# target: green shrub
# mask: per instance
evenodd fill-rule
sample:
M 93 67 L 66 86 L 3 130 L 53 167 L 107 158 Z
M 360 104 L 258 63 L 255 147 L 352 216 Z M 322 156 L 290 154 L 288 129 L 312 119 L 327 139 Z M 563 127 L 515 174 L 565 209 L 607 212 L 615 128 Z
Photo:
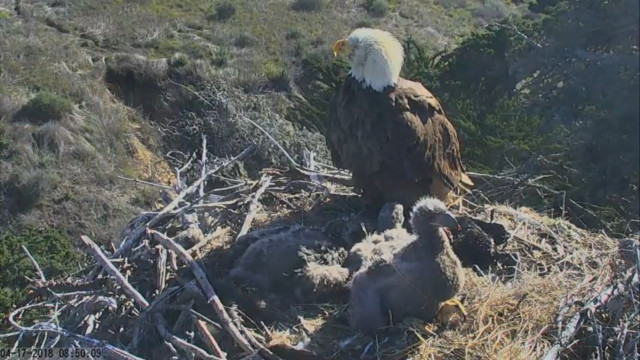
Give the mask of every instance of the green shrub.
M 42 124 L 46 122 L 59 120 L 72 111 L 73 107 L 72 102 L 67 98 L 48 91 L 40 91 L 26 103 L 16 114 L 16 119 L 23 120 L 27 120 L 32 123 L 37 124 Z
M 371 19 L 364 19 L 359 21 L 354 25 L 358 28 L 363 27 L 369 27 L 369 28 L 374 26 L 374 21 Z
M 0 183 L 0 206 L 10 214 L 26 213 L 41 202 L 43 198 L 57 186 L 59 179 L 54 175 L 41 170 L 34 171 L 25 171 L 17 173 L 13 173 Z
M 298 40 L 303 38 L 303 36 L 302 32 L 298 29 L 291 29 L 286 33 L 285 38 L 288 40 Z
M 38 275 L 34 267 L 20 246 L 24 245 L 39 264 L 47 280 L 55 278 L 59 276 L 77 270 L 85 258 L 77 251 L 73 249 L 71 241 L 64 232 L 57 229 L 33 229 L 29 228 L 19 233 L 7 232 L 0 232 L 0 283 L 0 317 L 4 317 L 13 307 L 25 298 L 29 281 L 25 278 L 38 279 Z
M 238 36 L 234 41 L 234 45 L 239 48 L 244 48 L 251 47 L 257 44 L 259 40 L 255 37 L 249 34 L 245 34 L 243 33 Z
M 223 67 L 228 64 L 229 60 L 230 60 L 231 54 L 230 50 L 226 47 L 220 47 L 215 51 L 214 56 L 212 62 L 213 65 L 219 67 Z
M 325 0 L 295 0 L 291 5 L 291 9 L 295 11 L 312 12 L 321 10 L 325 5 Z
M 225 21 L 229 19 L 235 15 L 236 11 L 236 9 L 235 5 L 230 2 L 221 2 L 223 3 L 216 4 L 214 8 L 215 8 L 215 19 L 219 21 Z
M 366 0 L 364 6 L 367 11 L 371 16 L 378 17 L 383 17 L 387 15 L 389 11 L 390 7 L 388 0 Z

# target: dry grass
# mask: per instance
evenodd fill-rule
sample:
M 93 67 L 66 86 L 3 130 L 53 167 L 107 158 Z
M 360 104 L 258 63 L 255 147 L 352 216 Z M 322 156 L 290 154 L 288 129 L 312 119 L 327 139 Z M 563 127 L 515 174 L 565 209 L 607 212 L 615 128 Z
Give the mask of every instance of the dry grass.
M 415 319 L 405 319 L 390 332 L 375 339 L 358 334 L 345 323 L 345 303 L 299 304 L 285 307 L 266 301 L 272 320 L 263 319 L 246 303 L 234 298 L 224 281 L 230 249 L 233 254 L 235 238 L 247 215 L 247 209 L 242 200 L 251 197 L 258 186 L 256 181 L 245 179 L 247 184 L 220 192 L 225 198 L 224 203 L 210 204 L 206 201 L 198 211 L 204 236 L 211 240 L 199 249 L 196 256 L 205 267 L 210 281 L 223 281 L 216 289 L 226 306 L 236 301 L 237 310 L 229 310 L 243 319 L 244 326 L 266 344 L 304 345 L 306 349 L 328 358 L 343 359 L 359 358 L 364 353 L 379 359 L 460 359 L 464 358 L 517 359 L 541 358 L 552 347 L 568 320 L 583 309 L 592 298 L 610 286 L 625 279 L 622 262 L 617 250 L 618 242 L 608 236 L 583 230 L 565 221 L 543 216 L 529 209 L 490 204 L 481 206 L 465 201 L 465 211 L 486 221 L 491 219 L 505 226 L 511 236 L 501 250 L 517 254 L 520 260 L 516 271 L 494 267 L 481 276 L 467 268 L 467 281 L 461 294 L 468 313 L 466 322 L 455 316 L 447 325 L 431 325 Z M 316 189 L 310 182 L 296 188 L 290 174 L 276 169 L 265 169 L 274 179 L 260 199 L 261 206 L 251 229 L 258 229 L 283 224 L 298 224 L 324 226 L 335 220 L 362 210 L 356 199 L 349 195 L 351 189 L 326 183 L 327 190 Z M 129 301 L 118 301 L 119 311 L 106 313 L 91 336 L 115 344 L 126 344 L 131 341 L 133 328 L 144 334 L 142 341 L 130 346 L 129 350 L 146 357 L 157 349 L 159 339 L 151 329 L 155 323 L 145 321 L 146 311 L 139 316 L 125 317 L 118 315 L 133 310 Z M 129 281 L 149 302 L 162 298 L 151 279 L 156 277 L 156 250 L 153 240 L 143 235 L 144 242 L 127 256 L 126 271 L 130 272 Z M 605 339 L 603 352 L 610 354 L 621 322 L 627 322 L 630 338 L 637 339 L 637 326 L 630 317 L 637 302 L 627 291 L 596 315 Z M 216 320 L 205 298 L 183 288 L 190 276 L 180 270 L 169 277 L 165 291 L 182 288 L 183 294 L 154 310 L 166 317 L 179 337 L 187 324 L 176 322 L 174 309 L 187 300 L 189 308 Z M 595 351 L 592 334 L 585 333 L 586 326 L 572 338 L 573 344 L 564 359 L 584 358 Z M 70 305 L 59 316 L 61 326 L 70 326 L 84 308 Z M 159 227 L 169 235 L 180 232 L 179 221 L 170 221 Z M 232 349 L 231 340 L 225 333 L 216 332 L 215 338 L 223 349 Z M 191 203 L 198 197 L 194 193 L 186 200 Z M 85 277 L 80 275 L 68 281 L 77 282 Z
M 462 293 L 469 316 L 465 323 L 459 320 L 432 330 L 425 329 L 425 324 L 419 321 L 405 321 L 400 325 L 405 335 L 403 340 L 391 337 L 383 344 L 382 337 L 367 352 L 383 359 L 398 359 L 408 355 L 413 359 L 471 358 L 514 359 L 542 358 L 554 343 L 557 333 L 555 322 L 561 307 L 568 306 L 568 311 L 561 317 L 564 321 L 581 307 L 566 305 L 572 301 L 589 299 L 619 278 L 617 250 L 617 241 L 604 235 L 591 233 L 564 221 L 545 217 L 525 208 L 515 209 L 501 204 L 470 208 L 471 214 L 487 220 L 493 210 L 495 221 L 504 225 L 512 236 L 504 250 L 520 254 L 520 267 L 513 280 L 505 280 L 501 270 L 495 268 L 484 276 L 478 276 L 472 269 L 467 269 L 467 281 Z M 324 316 L 310 318 L 323 333 L 310 335 L 312 342 L 308 347 L 326 355 L 336 350 L 339 358 L 356 358 L 373 339 L 359 337 L 335 319 L 335 314 L 328 313 Z M 337 343 L 355 336 L 351 344 L 342 348 Z M 302 340 L 299 336 L 289 340 L 289 344 L 293 345 Z
M 543 217 L 525 208 L 515 209 L 504 206 L 486 207 L 484 211 L 495 210 L 496 221 L 505 225 L 513 237 L 505 249 L 520 254 L 522 267 L 514 280 L 504 283 L 490 274 L 482 278 L 470 273 L 464 291 L 470 315 L 469 320 L 454 331 L 444 331 L 441 336 L 427 338 L 418 348 L 419 358 L 436 358 L 458 348 L 468 357 L 511 359 L 542 358 L 554 342 L 553 325 L 560 306 L 570 299 L 587 299 L 610 284 L 616 275 L 610 266 L 615 262 L 617 241 L 602 235 L 589 233 L 566 222 Z

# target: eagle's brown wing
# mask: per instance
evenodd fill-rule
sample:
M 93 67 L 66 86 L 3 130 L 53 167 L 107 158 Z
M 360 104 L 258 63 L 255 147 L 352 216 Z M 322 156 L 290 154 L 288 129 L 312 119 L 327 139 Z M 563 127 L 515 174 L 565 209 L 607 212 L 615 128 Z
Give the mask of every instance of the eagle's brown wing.
M 401 135 L 413 148 L 405 159 L 406 167 L 415 170 L 418 182 L 423 174 L 429 176 L 435 173 L 450 189 L 455 189 L 461 185 L 469 187 L 474 185 L 467 175 L 462 161 L 457 133 L 453 125 L 447 118 L 442 107 L 437 99 L 424 86 L 419 83 L 400 78 L 397 86 L 389 95 L 392 99 L 399 118 L 395 121 L 386 122 L 392 126 L 401 128 L 388 129 L 389 135 Z
M 355 187 L 362 190 L 363 197 L 381 206 L 380 202 L 399 202 L 409 209 L 419 197 L 428 194 L 441 198 L 461 183 L 473 184 L 464 174 L 456 131 L 446 118 L 438 101 L 420 84 L 401 79 L 397 87 L 380 92 L 367 88 L 350 76 L 345 80 L 339 93 L 332 99 L 329 109 L 325 137 L 335 165 L 351 171 Z
M 339 121 L 337 108 L 338 96 L 341 94 L 339 93 L 330 98 L 327 116 L 325 136 L 325 141 L 330 153 L 333 163 L 336 167 L 344 169 L 347 168 L 345 165 L 341 155 L 341 147 L 339 146 L 342 140 L 341 128 L 339 126 Z

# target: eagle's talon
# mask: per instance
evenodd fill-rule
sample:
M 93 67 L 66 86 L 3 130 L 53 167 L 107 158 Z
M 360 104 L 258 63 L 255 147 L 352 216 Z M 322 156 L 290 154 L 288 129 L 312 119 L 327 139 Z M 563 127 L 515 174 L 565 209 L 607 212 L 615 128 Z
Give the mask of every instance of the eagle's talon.
M 456 313 L 462 316 L 464 322 L 467 318 L 467 312 L 465 308 L 461 302 L 457 298 L 453 298 L 442 303 L 436 315 L 436 319 L 438 323 L 444 324 L 448 323 L 452 315 Z

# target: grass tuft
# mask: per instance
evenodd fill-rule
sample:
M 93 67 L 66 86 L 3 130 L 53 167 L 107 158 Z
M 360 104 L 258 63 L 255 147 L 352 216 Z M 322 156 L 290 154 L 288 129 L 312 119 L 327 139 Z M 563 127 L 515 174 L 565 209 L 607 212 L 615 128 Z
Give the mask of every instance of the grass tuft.
M 295 0 L 291 5 L 291 9 L 295 11 L 310 12 L 319 11 L 323 9 L 325 5 L 325 0 Z
M 364 6 L 367 11 L 371 16 L 380 18 L 385 16 L 389 13 L 390 7 L 388 0 L 366 0 Z
M 14 117 L 18 120 L 23 120 L 35 124 L 42 124 L 48 121 L 56 121 L 60 120 L 65 116 L 69 114 L 73 109 L 72 103 L 68 98 L 61 96 L 49 91 L 39 91 L 26 103 L 18 112 Z

